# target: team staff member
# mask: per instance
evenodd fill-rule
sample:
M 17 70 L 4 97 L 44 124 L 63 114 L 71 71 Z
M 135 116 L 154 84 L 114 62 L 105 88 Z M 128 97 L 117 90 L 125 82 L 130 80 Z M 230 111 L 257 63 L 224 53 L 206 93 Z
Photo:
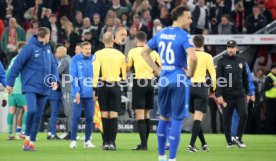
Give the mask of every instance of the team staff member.
M 64 110 L 64 113 L 66 117 L 67 121 L 66 120 L 67 125 L 67 129 L 66 127 L 68 133 L 67 134 L 67 135 L 63 138 L 67 140 L 71 139 L 71 135 L 70 133 L 71 129 L 72 111 L 72 97 L 70 96 L 71 92 L 71 89 L 70 78 L 68 77 L 69 73 L 70 61 L 71 59 L 69 55 L 67 55 L 67 49 L 63 46 L 61 46 L 57 48 L 56 55 L 57 59 L 60 60 L 60 64 L 58 66 L 58 72 L 61 79 L 61 84 L 62 84 L 61 88 L 62 96 L 62 102 Z
M 52 53 L 51 48 L 49 44 L 50 34 L 50 29 L 41 26 L 38 30 L 38 34 L 33 36 L 30 40 L 28 44 L 23 47 L 20 53 L 17 57 L 12 67 L 9 75 L 7 81 L 7 85 L 6 89 L 10 94 L 12 93 L 16 77 L 21 73 L 22 85 L 22 91 L 26 97 L 28 109 L 26 124 L 26 130 L 25 135 L 26 135 L 24 143 L 23 150 L 29 150 L 33 151 L 36 150 L 34 146 L 35 141 L 41 119 L 48 96 L 50 92 L 51 88 L 56 89 L 57 85 L 56 81 L 58 81 L 57 63 Z M 48 76 L 53 75 L 56 79 L 51 79 L 48 83 Z
M 264 88 L 265 96 L 265 100 L 266 114 L 265 112 L 266 118 L 266 127 L 267 133 L 272 134 L 276 134 L 276 110 L 275 106 L 276 102 L 276 64 L 274 64 L 271 66 L 271 70 L 267 77 L 265 81 Z
M 154 79 L 153 71 L 150 67 L 145 61 L 141 55 L 141 51 L 146 44 L 147 36 L 144 32 L 141 31 L 136 34 L 135 38 L 136 48 L 130 50 L 128 55 L 128 59 L 127 70 L 128 72 L 134 66 L 135 79 L 133 80 L 132 99 L 132 106 L 135 111 L 136 120 L 141 142 L 134 150 L 147 150 L 147 142 L 150 130 L 150 120 L 149 113 L 150 109 L 153 109 L 154 103 L 154 96 L 153 77 Z M 150 55 L 154 62 L 160 67 L 161 65 L 161 61 L 159 56 L 157 52 L 153 51 Z
M 236 109 L 240 118 L 237 132 L 237 136 L 235 139 L 235 143 L 241 148 L 247 147 L 242 140 L 242 136 L 245 128 L 248 114 L 248 110 L 246 106 L 246 96 L 249 92 L 248 79 L 246 68 L 246 63 L 244 59 L 236 56 L 238 48 L 237 43 L 233 40 L 227 41 L 227 50 L 228 54 L 226 55 L 218 61 L 217 70 L 217 78 L 223 78 L 227 80 L 227 85 L 223 87 L 222 85 L 218 86 L 215 94 L 217 98 L 218 103 L 224 107 L 222 112 L 223 118 L 224 131 L 227 143 L 227 148 L 233 148 L 233 143 L 231 137 L 231 121 L 234 109 Z
M 73 114 L 72 113 L 71 135 L 71 139 L 70 148 L 77 148 L 76 140 L 78 128 L 78 124 L 81 116 L 82 108 L 84 108 L 85 118 L 85 137 L 84 148 L 92 148 L 96 146 L 91 143 L 90 139 L 92 131 L 92 124 L 94 113 L 94 109 L 93 88 L 92 84 L 93 78 L 93 71 L 92 60 L 91 49 L 92 47 L 90 43 L 85 40 L 81 45 L 82 50 L 81 54 L 75 55 L 71 60 L 69 72 L 72 77 L 71 88 L 71 94 L 73 102 L 72 106 L 72 110 Z
M 190 152 L 197 152 L 198 150 L 195 146 L 195 142 L 198 136 L 202 144 L 202 150 L 206 152 L 210 151 L 205 140 L 201 123 L 203 116 L 207 111 L 208 97 L 208 92 L 209 88 L 205 86 L 207 82 L 206 81 L 206 73 L 208 72 L 210 76 L 212 81 L 211 90 L 214 91 L 216 87 L 216 74 L 212 56 L 204 51 L 203 46 L 204 48 L 204 37 L 200 35 L 196 35 L 193 39 L 194 47 L 195 45 L 196 54 L 198 61 L 195 73 L 193 77 L 191 79 L 192 85 L 190 89 L 190 111 L 192 114 L 193 120 L 192 137 L 191 135 L 190 145 L 188 145 L 187 151 Z M 188 63 L 189 65 L 189 60 Z
M 118 50 L 123 53 L 124 53 L 125 46 L 125 42 L 127 37 L 127 32 L 126 28 L 122 27 L 117 27 L 119 28 L 115 29 L 115 38 L 113 48 L 117 49 Z
M 126 69 L 125 56 L 119 51 L 113 48 L 114 38 L 113 33 L 108 32 L 103 35 L 103 41 L 105 48 L 95 53 L 95 60 L 93 64 L 95 69 L 94 78 L 94 84 L 93 82 L 94 87 L 97 87 L 99 75 L 101 70 L 101 75 L 100 82 L 101 86 L 98 89 L 98 98 L 101 111 L 102 115 L 103 129 L 103 143 L 102 150 L 117 150 L 115 141 L 116 139 L 118 123 L 118 112 L 120 108 L 121 104 L 121 93 L 120 86 L 117 84 L 121 81 L 126 79 Z M 122 75 L 122 77 L 119 76 Z

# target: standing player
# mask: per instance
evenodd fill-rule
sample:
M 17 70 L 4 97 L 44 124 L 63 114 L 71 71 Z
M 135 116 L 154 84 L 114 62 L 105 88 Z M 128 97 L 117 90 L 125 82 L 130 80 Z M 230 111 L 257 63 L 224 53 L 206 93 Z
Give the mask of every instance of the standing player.
M 21 72 L 22 80 L 22 92 L 25 93 L 28 109 L 26 124 L 26 130 L 25 135 L 26 135 L 24 143 L 23 150 L 27 151 L 31 150 L 32 151 L 36 150 L 34 146 L 35 141 L 41 119 L 47 99 L 51 89 L 57 89 L 58 72 L 57 71 L 57 64 L 53 55 L 49 44 L 50 34 L 50 29 L 41 26 L 38 30 L 38 34 L 33 36 L 29 41 L 29 43 L 22 48 L 21 52 L 16 59 L 11 69 L 11 71 L 7 80 L 7 85 L 6 90 L 11 94 L 13 91 L 13 86 L 17 77 Z M 55 77 L 57 79 L 51 79 Z
M 77 146 L 76 140 L 78 128 L 79 121 L 81 116 L 82 108 L 84 108 L 85 118 L 85 137 L 84 148 L 93 148 L 96 146 L 91 143 L 90 139 L 92 131 L 92 124 L 94 113 L 93 87 L 92 85 L 93 77 L 93 71 L 91 51 L 92 46 L 89 42 L 85 41 L 81 45 L 82 49 L 82 53 L 74 56 L 71 60 L 69 71 L 71 76 L 73 80 L 71 83 L 71 94 L 73 102 L 72 107 L 71 135 L 71 139 L 70 148 L 76 148 Z
M 22 94 L 22 88 L 21 75 L 19 75 L 15 81 L 13 93 L 8 95 L 8 99 L 9 111 L 7 118 L 8 127 L 8 131 L 9 137 L 8 135 L 9 140 L 13 140 L 14 138 L 14 136 L 12 134 L 13 122 L 14 116 L 16 112 L 16 108 L 19 108 L 21 111 L 23 107 L 23 114 L 24 112 L 22 119 L 22 131 L 26 132 L 25 131 L 26 123 L 27 111 L 27 107 L 26 98 L 24 94 Z M 13 66 L 15 59 L 16 61 L 17 56 L 15 56 L 11 61 L 7 70 L 7 78 L 9 74 L 12 66 Z M 18 42 L 17 47 L 18 53 L 20 53 L 21 49 L 27 43 L 20 41 L 22 42 Z M 20 138 L 24 138 L 24 136 L 18 131 L 19 127 L 18 129 L 19 124 L 17 124 L 17 129 L 15 130 L 19 133 L 16 135 Z M 20 117 L 19 119 L 18 117 L 18 123 L 19 121 Z
M 103 132 L 102 139 L 103 137 L 103 143 L 102 150 L 117 150 L 116 144 L 115 142 L 117 133 L 118 123 L 118 114 L 121 104 L 121 92 L 119 84 L 121 80 L 126 80 L 126 69 L 125 56 L 118 50 L 113 48 L 114 38 L 113 34 L 107 31 L 103 36 L 103 41 L 105 48 L 95 53 L 94 70 L 95 68 L 94 79 L 93 85 L 97 88 L 99 75 L 101 70 L 101 75 L 100 82 L 101 86 L 98 89 L 98 97 L 101 113 L 102 114 Z
M 200 35 L 196 35 L 193 39 L 194 47 L 195 45 L 196 55 L 198 59 L 198 62 L 194 76 L 191 78 L 192 86 L 190 90 L 190 111 L 193 115 L 193 123 L 192 134 L 190 142 L 187 149 L 188 152 L 197 152 L 198 150 L 195 146 L 195 142 L 198 136 L 202 144 L 202 150 L 206 152 L 210 151 L 209 150 L 207 144 L 205 140 L 201 123 L 203 116 L 207 111 L 208 96 L 208 92 L 209 88 L 205 86 L 203 86 L 210 82 L 206 82 L 206 75 L 208 71 L 212 81 L 211 90 L 213 92 L 214 92 L 216 85 L 216 74 L 212 56 L 210 54 L 206 53 L 203 51 L 204 43 L 204 37 Z M 188 66 L 189 64 L 191 62 L 188 62 Z
M 145 61 L 141 55 L 141 51 L 146 44 L 147 36 L 144 32 L 140 31 L 135 35 L 136 48 L 130 50 L 128 55 L 128 59 L 127 70 L 128 72 L 134 66 L 135 79 L 133 80 L 132 99 L 132 106 L 135 111 L 136 120 L 141 142 L 134 150 L 147 150 L 147 142 L 150 130 L 150 120 L 149 113 L 150 109 L 153 109 L 154 103 L 154 96 L 153 77 L 154 79 L 153 71 L 148 65 Z M 161 66 L 160 56 L 154 51 L 150 53 L 150 55 L 154 62 Z
M 160 109 L 160 118 L 157 130 L 158 140 L 159 161 L 166 161 L 165 149 L 166 141 L 166 129 L 169 123 L 169 118 L 171 122 L 171 128 L 169 136 L 170 148 L 170 152 L 169 161 L 176 161 L 176 155 L 180 139 L 183 118 L 188 115 L 189 84 L 190 82 L 189 77 L 193 77 L 197 63 L 197 59 L 193 45 L 191 43 L 191 38 L 187 31 L 192 23 L 191 14 L 188 8 L 184 6 L 181 6 L 174 9 L 171 14 L 173 21 L 173 25 L 162 30 L 153 37 L 143 49 L 142 54 L 147 63 L 151 66 L 156 73 L 160 74 L 158 94 L 158 97 Z M 161 74 L 159 68 L 153 61 L 150 56 L 153 49 L 158 49 L 162 62 L 162 67 Z M 187 66 L 187 57 L 189 54 L 190 66 Z

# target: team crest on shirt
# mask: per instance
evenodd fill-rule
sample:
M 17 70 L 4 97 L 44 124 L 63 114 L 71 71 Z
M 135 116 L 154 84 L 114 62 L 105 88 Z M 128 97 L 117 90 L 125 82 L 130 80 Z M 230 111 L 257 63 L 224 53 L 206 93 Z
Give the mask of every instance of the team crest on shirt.
M 240 69 L 243 69 L 243 65 L 244 64 L 240 63 L 239 64 Z

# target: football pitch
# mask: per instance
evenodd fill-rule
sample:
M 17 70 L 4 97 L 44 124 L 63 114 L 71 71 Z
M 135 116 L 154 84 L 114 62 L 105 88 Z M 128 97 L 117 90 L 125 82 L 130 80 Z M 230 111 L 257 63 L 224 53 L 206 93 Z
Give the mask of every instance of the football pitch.
M 46 133 L 40 133 L 38 136 L 38 140 L 36 144 L 37 151 L 33 152 L 25 152 L 21 149 L 23 142 L 22 140 L 9 141 L 6 134 L 2 133 L 0 135 L 0 161 L 158 161 L 157 144 L 157 139 L 156 134 L 152 133 L 150 134 L 149 143 L 149 151 L 132 151 L 131 149 L 135 147 L 139 141 L 138 134 L 134 133 L 119 133 L 117 136 L 117 141 L 118 151 L 101 151 L 100 147 L 101 145 L 101 135 L 98 133 L 94 133 L 92 142 L 96 145 L 96 148 L 88 149 L 83 148 L 83 140 L 78 140 L 78 147 L 75 149 L 69 149 L 70 141 L 60 140 L 46 140 Z M 189 142 L 190 134 L 182 134 L 180 145 L 177 158 L 178 161 L 253 161 L 276 161 L 276 135 L 245 135 L 243 141 L 247 144 L 248 148 L 241 149 L 236 146 L 231 149 L 227 149 L 224 135 L 220 134 L 208 134 L 205 136 L 210 149 L 209 152 L 200 151 L 196 153 L 192 153 L 186 152 L 186 148 Z M 200 147 L 199 140 L 197 140 L 197 147 Z

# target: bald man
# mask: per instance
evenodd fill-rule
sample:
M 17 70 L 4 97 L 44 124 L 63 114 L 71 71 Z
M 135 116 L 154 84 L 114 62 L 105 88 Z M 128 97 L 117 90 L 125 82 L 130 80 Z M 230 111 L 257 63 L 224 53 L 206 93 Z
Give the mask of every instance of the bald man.
M 103 129 L 104 133 L 102 135 L 103 143 L 102 150 L 117 150 L 116 143 L 116 139 L 118 124 L 118 113 L 121 107 L 121 91 L 120 82 L 126 79 L 126 66 L 125 57 L 123 53 L 113 48 L 114 39 L 112 33 L 108 32 L 103 35 L 103 41 L 105 48 L 96 52 L 95 55 L 95 61 L 93 62 L 94 72 L 93 84 L 94 88 L 98 88 L 98 98 L 100 106 L 102 117 Z M 101 86 L 98 87 L 98 81 L 100 82 Z M 101 72 L 101 78 L 99 79 L 100 70 Z
M 58 70 L 61 82 L 62 101 L 62 102 L 64 109 L 64 113 L 66 117 L 67 127 L 66 129 L 68 133 L 63 139 L 70 140 L 71 136 L 70 133 L 71 127 L 72 109 L 72 100 L 70 95 L 71 91 L 70 82 L 69 70 L 70 62 L 70 57 L 71 56 L 67 55 L 67 49 L 63 46 L 61 46 L 56 49 L 56 57 L 59 61 L 60 59 L 60 64 L 58 66 Z

